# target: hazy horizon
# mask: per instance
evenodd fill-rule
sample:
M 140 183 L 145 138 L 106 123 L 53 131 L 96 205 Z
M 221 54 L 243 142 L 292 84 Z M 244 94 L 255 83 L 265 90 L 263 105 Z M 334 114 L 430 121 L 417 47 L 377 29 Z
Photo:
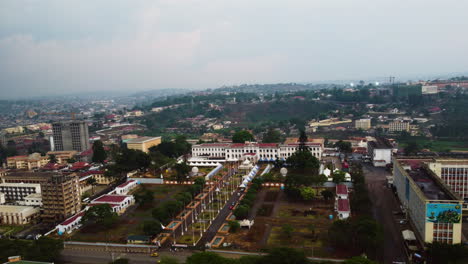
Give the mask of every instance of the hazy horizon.
M 0 98 L 11 98 L 73 94 L 90 92 L 129 93 L 168 88 L 203 89 L 242 84 L 295 82 L 304 83 L 332 80 L 384 79 L 391 75 L 404 80 L 413 76 L 436 76 L 458 72 L 465 72 L 468 68 L 468 37 L 465 33 L 468 23 L 464 10 L 468 10 L 468 2 L 457 1 L 415 0 L 411 1 L 395 0 L 374 1 L 368 0 L 347 1 L 343 0 L 239 1 L 175 0 L 147 1 L 64 1 L 2 0 L 0 4 Z

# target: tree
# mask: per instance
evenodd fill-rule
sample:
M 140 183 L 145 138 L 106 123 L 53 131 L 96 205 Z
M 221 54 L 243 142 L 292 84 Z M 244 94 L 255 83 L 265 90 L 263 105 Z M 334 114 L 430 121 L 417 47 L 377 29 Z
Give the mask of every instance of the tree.
M 262 142 L 265 143 L 277 143 L 281 141 L 281 134 L 276 130 L 272 128 L 271 128 L 264 134 Z
M 408 144 L 404 149 L 405 154 L 408 155 L 416 154 L 421 151 L 421 146 L 416 142 L 412 141 L 408 143 Z
M 248 215 L 250 208 L 247 206 L 243 205 L 239 205 L 233 212 L 234 216 L 235 214 L 236 219 L 240 219 L 238 220 L 244 219 L 248 217 Z
M 142 191 L 135 194 L 134 194 L 136 202 L 141 203 L 139 204 L 144 205 L 151 204 L 154 200 L 154 192 L 148 189 L 143 189 Z
M 295 169 L 300 170 L 311 170 L 315 172 L 317 171 L 320 165 L 318 159 L 311 154 L 310 151 L 306 150 L 298 150 L 289 157 L 286 162 L 292 167 Z
M 143 231 L 145 235 L 152 236 L 159 234 L 162 230 L 162 227 L 160 222 L 156 220 L 147 220 L 149 221 L 144 221 L 143 226 Z
M 294 231 L 294 227 L 292 225 L 288 224 L 284 224 L 281 228 L 281 231 L 282 235 L 288 239 L 291 239 L 292 238 L 292 234 Z
M 267 255 L 262 258 L 259 263 L 262 264 L 307 264 L 311 262 L 307 259 L 307 258 L 304 252 L 302 251 L 291 248 L 274 248 L 269 251 Z
M 180 163 L 175 164 L 173 168 L 175 169 L 176 173 L 176 177 L 179 182 L 186 180 L 186 178 L 188 174 L 190 171 L 190 166 L 189 166 L 184 162 Z
M 94 195 L 94 187 L 97 183 L 96 179 L 93 177 L 89 177 L 86 181 L 87 184 L 92 186 L 92 191 Z
M 111 206 L 108 204 L 98 204 L 100 205 L 95 205 L 88 209 L 83 216 L 81 220 L 84 224 L 94 223 L 98 225 L 102 226 L 107 229 L 111 227 L 118 220 L 117 213 L 113 212 Z
M 345 261 L 344 264 L 378 264 L 378 263 L 361 256 L 355 256 L 357 257 L 352 257 L 352 258 Z
M 180 262 L 175 258 L 167 256 L 162 256 L 159 262 L 157 263 L 162 264 L 179 264 Z
M 310 201 L 311 199 L 312 201 L 315 196 L 315 190 L 313 188 L 309 187 L 301 187 L 300 190 L 301 195 L 303 200 Z
M 240 228 L 241 227 L 238 221 L 230 221 L 228 222 L 230 229 L 229 227 L 229 232 L 232 233 L 236 233 Z
M 244 143 L 247 141 L 254 141 L 254 139 L 253 135 L 249 132 L 245 130 L 240 130 L 242 131 L 237 131 L 232 137 L 233 144 L 234 143 Z
M 224 264 L 228 263 L 229 260 L 218 255 L 218 254 L 211 252 L 199 252 L 201 253 L 196 253 L 186 259 L 186 264 Z
M 457 244 L 451 245 L 446 243 L 435 242 L 427 245 L 428 251 L 427 249 L 428 261 L 429 264 L 443 263 L 452 264 L 467 263 L 468 259 L 468 249 L 461 244 Z
M 52 155 L 49 155 L 49 163 L 55 163 L 53 164 L 58 163 L 58 159 L 57 158 L 54 154 L 50 154 Z
M 92 161 L 94 162 L 103 163 L 107 158 L 107 154 L 105 150 L 104 149 L 102 141 L 98 140 L 94 142 L 92 148 L 93 152 Z
M 55 239 L 47 237 L 40 237 L 39 239 L 34 241 L 32 245 L 27 248 L 23 255 L 26 259 L 30 260 L 41 261 L 48 261 L 48 262 L 56 260 L 60 255 L 60 253 L 63 249 L 63 240 Z
M 340 170 L 333 172 L 332 177 L 333 182 L 336 184 L 338 184 L 345 181 L 345 175 L 346 173 L 342 171 L 338 171 Z
M 129 259 L 123 258 L 119 258 L 113 261 L 109 262 L 109 264 L 127 264 L 131 263 L 129 261 Z
M 325 200 L 329 200 L 333 199 L 334 195 L 332 191 L 328 190 L 324 190 L 320 192 L 322 193 L 321 194 Z
M 351 143 L 349 142 L 347 142 L 340 140 L 339 141 L 335 143 L 335 147 L 337 147 L 341 152 L 346 153 L 351 153 L 352 151 Z

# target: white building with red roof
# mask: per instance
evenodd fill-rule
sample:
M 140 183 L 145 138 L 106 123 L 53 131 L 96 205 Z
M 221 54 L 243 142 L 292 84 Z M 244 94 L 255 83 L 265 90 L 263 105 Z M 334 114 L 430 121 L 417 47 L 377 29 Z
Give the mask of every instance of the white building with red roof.
M 342 184 L 337 184 L 336 187 L 336 195 L 337 199 L 348 199 L 348 189 L 346 185 Z
M 78 229 L 81 227 L 81 223 L 80 222 L 85 212 L 86 211 L 82 211 L 67 219 L 63 222 L 58 225 L 57 228 L 58 234 L 61 235 L 65 233 L 71 233 L 73 230 Z
M 345 219 L 349 217 L 351 213 L 350 208 L 349 200 L 347 199 L 338 199 L 337 202 L 337 214 L 339 219 Z
M 124 213 L 126 209 L 135 203 L 135 198 L 131 195 L 126 195 L 110 194 L 106 194 L 99 197 L 94 200 L 89 204 L 88 204 L 87 208 L 89 208 L 96 205 L 103 204 L 109 204 L 114 212 L 120 215 L 120 214 Z
M 192 147 L 192 158 L 188 161 L 193 165 L 203 166 L 205 164 L 210 164 L 214 162 L 239 161 L 245 160 L 246 156 L 250 156 L 254 155 L 256 160 L 266 162 L 271 161 L 275 161 L 276 159 L 285 160 L 298 150 L 300 143 L 298 142 L 290 142 L 282 144 L 274 143 L 267 143 L 247 142 L 245 143 L 206 143 L 194 145 Z M 320 160 L 322 156 L 323 146 L 320 142 L 307 142 L 306 145 L 309 149 L 312 155 Z
M 129 191 L 130 191 L 138 186 L 138 182 L 135 180 L 130 180 L 126 182 L 122 184 L 121 184 L 115 188 L 114 192 L 116 193 L 114 194 L 124 195 L 129 193 Z

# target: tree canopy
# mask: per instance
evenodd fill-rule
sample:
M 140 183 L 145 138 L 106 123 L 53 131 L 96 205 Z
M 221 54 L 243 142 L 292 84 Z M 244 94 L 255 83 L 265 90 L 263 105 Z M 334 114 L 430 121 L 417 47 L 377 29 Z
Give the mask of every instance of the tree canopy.
M 107 154 L 105 150 L 104 149 L 102 141 L 98 140 L 94 142 L 92 147 L 93 151 L 92 161 L 94 162 L 103 163 L 107 158 Z
M 234 143 L 244 143 L 247 141 L 254 141 L 254 137 L 253 136 L 250 132 L 245 130 L 240 130 L 242 131 L 237 131 L 232 137 L 233 144 Z
M 111 206 L 108 204 L 98 204 L 100 205 L 95 205 L 88 209 L 83 216 L 81 220 L 83 224 L 93 223 L 102 226 L 106 228 L 109 228 L 118 220 L 117 213 L 113 212 Z
M 277 143 L 281 142 L 281 133 L 276 130 L 272 128 L 271 128 L 264 134 L 262 142 L 265 143 Z

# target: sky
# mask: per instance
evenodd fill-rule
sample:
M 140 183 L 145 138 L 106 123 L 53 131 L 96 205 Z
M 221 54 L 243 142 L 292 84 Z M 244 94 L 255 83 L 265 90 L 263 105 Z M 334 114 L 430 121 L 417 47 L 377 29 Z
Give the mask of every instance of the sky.
M 104 92 L 133 92 L 166 88 L 184 88 L 193 89 L 214 88 L 226 85 L 287 82 L 313 82 L 326 80 L 361 79 L 410 76 L 420 74 L 443 74 L 453 72 L 465 72 L 468 68 L 468 15 L 468 1 L 458 0 L 212 0 L 79 0 L 0 0 L 0 98 L 76 93 Z

